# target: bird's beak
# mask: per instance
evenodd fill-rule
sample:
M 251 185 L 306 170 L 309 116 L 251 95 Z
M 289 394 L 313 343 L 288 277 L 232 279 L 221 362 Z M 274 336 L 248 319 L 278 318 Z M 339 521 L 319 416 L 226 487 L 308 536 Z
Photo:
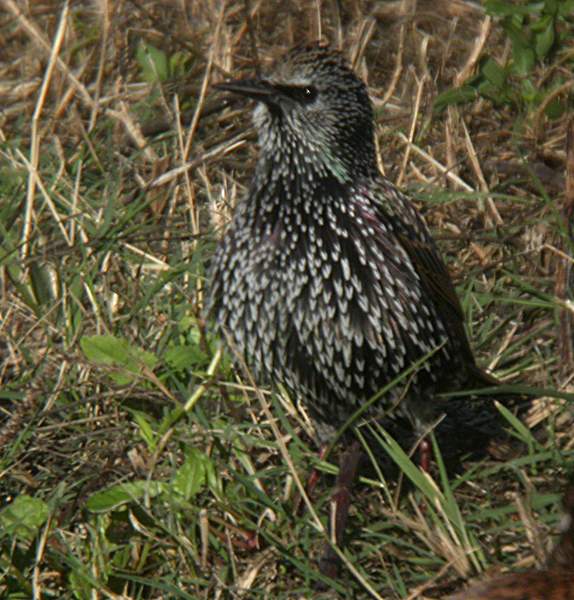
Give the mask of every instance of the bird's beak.
M 219 83 L 213 86 L 216 89 L 230 92 L 251 98 L 258 101 L 267 102 L 271 101 L 273 97 L 278 93 L 273 85 L 267 81 L 260 79 L 240 79 Z

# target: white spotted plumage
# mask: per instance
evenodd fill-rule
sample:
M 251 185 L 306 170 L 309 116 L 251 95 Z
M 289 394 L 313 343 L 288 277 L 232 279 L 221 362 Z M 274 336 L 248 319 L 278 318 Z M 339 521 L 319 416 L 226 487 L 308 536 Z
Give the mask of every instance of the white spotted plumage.
M 436 351 L 411 381 L 402 412 L 411 414 L 415 406 L 432 405 L 434 392 L 466 364 L 474 366 L 456 299 L 447 312 L 427 275 L 429 268 L 449 294 L 453 293 L 450 279 L 426 225 L 409 199 L 379 174 L 376 164 L 372 110 L 365 85 L 348 69 L 340 55 L 318 45 L 293 50 L 264 85 L 278 92 L 261 97 L 253 117 L 259 133 L 260 155 L 251 189 L 235 210 L 234 217 L 214 256 L 210 276 L 208 310 L 259 378 L 284 384 L 306 407 L 316 422 L 319 438 L 326 438 L 375 393 L 428 353 Z M 375 414 L 392 406 L 402 389 L 388 392 L 370 411 Z M 302 85 L 317 91 L 314 101 L 298 101 L 291 89 L 298 91 Z M 415 414 L 415 420 L 425 420 L 425 415 Z

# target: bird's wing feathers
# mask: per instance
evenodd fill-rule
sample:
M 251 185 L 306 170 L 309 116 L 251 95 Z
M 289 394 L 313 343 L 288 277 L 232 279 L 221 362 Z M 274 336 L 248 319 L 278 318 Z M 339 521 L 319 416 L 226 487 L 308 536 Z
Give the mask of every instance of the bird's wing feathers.
M 446 267 L 433 243 L 413 239 L 404 234 L 398 233 L 397 238 L 414 264 L 425 286 L 431 294 L 434 302 L 440 305 L 442 315 L 444 309 L 455 318 L 463 322 L 464 316 L 460 303 Z
M 376 202 L 377 210 L 381 212 L 381 217 L 386 222 L 394 222 L 394 233 L 397 242 L 405 251 L 420 279 L 425 295 L 435 305 L 437 313 L 448 322 L 447 331 L 451 332 L 451 337 L 464 355 L 464 362 L 470 366 L 474 365 L 474 357 L 468 341 L 464 325 L 464 314 L 458 297 L 446 266 L 432 238 L 424 221 L 406 196 L 385 181 L 382 182 L 381 197 L 386 200 Z

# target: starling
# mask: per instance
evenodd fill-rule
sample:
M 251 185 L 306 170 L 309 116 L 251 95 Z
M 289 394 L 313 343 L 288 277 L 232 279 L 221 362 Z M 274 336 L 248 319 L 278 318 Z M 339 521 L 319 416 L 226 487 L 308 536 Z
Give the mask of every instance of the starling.
M 351 70 L 340 53 L 320 44 L 295 47 L 279 62 L 269 77 L 224 82 L 216 87 L 257 101 L 254 117 L 260 150 L 255 174 L 247 197 L 237 205 L 231 222 L 213 258 L 208 296 L 208 311 L 259 380 L 280 383 L 304 406 L 314 422 L 319 443 L 328 442 L 341 425 L 382 388 L 421 360 L 421 366 L 399 386 L 395 386 L 366 411 L 365 417 L 376 417 L 389 410 L 408 417 L 417 429 L 436 418 L 435 393 L 461 386 L 464 381 L 489 377 L 476 366 L 465 332 L 461 307 L 446 267 L 424 221 L 408 197 L 381 175 L 377 167 L 373 110 L 366 86 Z

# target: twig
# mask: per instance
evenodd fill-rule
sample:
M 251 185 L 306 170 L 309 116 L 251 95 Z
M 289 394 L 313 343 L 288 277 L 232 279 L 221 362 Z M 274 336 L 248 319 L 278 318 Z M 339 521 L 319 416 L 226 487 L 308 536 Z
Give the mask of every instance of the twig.
M 454 83 L 455 87 L 461 86 L 469 77 L 474 69 L 482 51 L 490 32 L 492 18 L 487 15 L 481 24 L 479 36 L 476 39 L 472 50 L 464 66 L 455 78 Z
M 473 187 L 468 184 L 457 175 L 449 170 L 449 169 L 419 147 L 411 142 L 404 133 L 398 132 L 398 137 L 404 142 L 410 146 L 411 150 L 423 158 L 434 167 L 438 169 L 442 174 L 466 191 L 471 192 L 477 191 Z
M 408 143 L 406 147 L 399 175 L 396 181 L 396 186 L 401 186 L 405 176 L 406 169 L 410 156 L 416 129 L 417 119 L 419 114 L 422 96 L 427 78 L 425 74 L 418 83 L 414 109 L 411 119 L 408 138 Z
M 481 168 L 476 151 L 473 144 L 467 127 L 463 119 L 461 121 L 461 125 L 463 129 L 465 145 L 470 162 L 480 185 L 481 191 L 489 193 L 489 189 Z M 503 221 L 493 200 L 492 197 L 488 196 L 486 202 L 487 212 L 496 225 L 502 225 Z
M 38 181 L 38 171 L 40 144 L 39 122 L 56 64 L 60 60 L 58 57 L 64 38 L 69 9 L 67 0 L 61 14 L 57 32 L 51 49 L 49 62 L 46 69 L 42 85 L 36 105 L 32 120 L 30 157 L 28 182 L 22 242 L 21 259 L 26 259 L 28 255 L 33 213 L 35 192 Z M 65 229 L 63 229 L 64 237 L 69 242 Z

